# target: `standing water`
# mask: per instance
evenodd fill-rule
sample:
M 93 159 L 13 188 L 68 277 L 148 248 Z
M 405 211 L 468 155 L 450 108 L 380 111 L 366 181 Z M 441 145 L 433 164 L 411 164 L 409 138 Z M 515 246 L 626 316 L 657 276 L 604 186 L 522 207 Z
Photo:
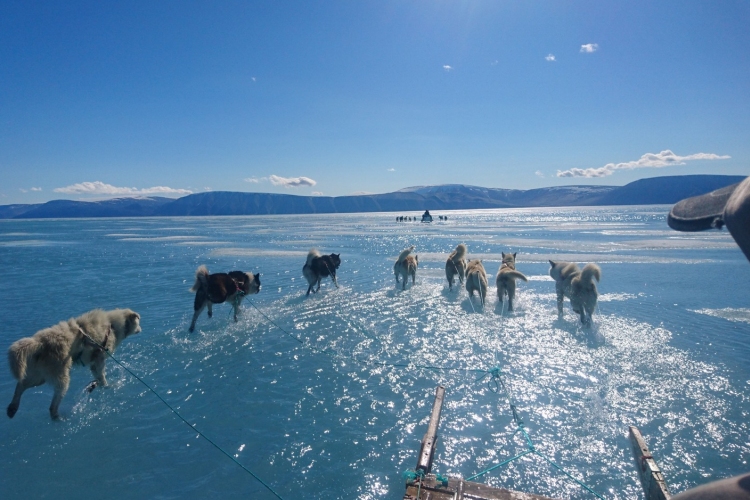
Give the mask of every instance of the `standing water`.
M 49 385 L 26 391 L 15 419 L 0 418 L 0 498 L 276 498 L 400 499 L 404 491 L 403 472 L 414 468 L 437 384 L 447 387 L 433 472 L 468 477 L 526 450 L 506 396 L 486 373 L 497 366 L 535 448 L 605 498 L 642 498 L 627 432 L 629 425 L 638 425 L 674 492 L 750 469 L 750 266 L 727 232 L 673 233 L 664 222 L 669 206 L 457 211 L 434 223 L 396 222 L 396 213 L 279 216 L 0 221 L 1 287 L 4 293 L 0 347 L 90 309 L 128 307 L 140 313 L 143 332 L 126 340 L 113 355 L 141 381 L 111 359 L 107 361 L 109 388 L 84 391 L 92 376 L 86 368 L 73 368 L 70 389 L 60 408 L 61 421 L 51 421 L 47 410 L 53 393 Z M 262 292 L 246 297 L 238 323 L 232 321 L 229 304 L 216 305 L 211 319 L 203 312 L 193 334 L 187 332 L 192 315 L 194 271 L 203 263 L 212 272 L 261 272 Z M 597 264 L 602 268 L 599 303 L 591 328 L 583 328 L 566 301 L 563 319 L 558 318 L 548 259 Z M 539 457 L 528 455 L 477 479 L 491 485 L 561 498 L 595 498 Z M 444 269 L 446 257 L 458 243 L 467 243 L 469 258 L 482 258 L 491 285 L 485 307 L 463 289 L 448 290 Z M 301 269 L 311 247 L 342 254 L 338 290 L 326 277 L 318 294 L 308 295 Z M 498 306 L 494 283 L 502 252 L 517 252 L 517 269 L 530 279 L 518 285 L 514 312 Z M 394 282 L 393 263 L 400 251 L 413 244 L 419 259 L 416 284 L 403 290 Z M 5 355 L 0 358 L 0 394 L 7 405 L 15 387 Z

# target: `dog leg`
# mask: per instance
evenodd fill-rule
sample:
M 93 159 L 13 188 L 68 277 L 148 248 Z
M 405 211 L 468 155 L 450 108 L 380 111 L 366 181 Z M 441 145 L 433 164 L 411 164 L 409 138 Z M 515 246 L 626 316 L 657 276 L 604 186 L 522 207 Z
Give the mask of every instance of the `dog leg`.
M 9 418 L 13 418 L 19 408 L 20 402 L 21 397 L 26 388 L 22 382 L 18 382 L 15 390 L 13 398 L 11 402 L 7 408 L 7 414 Z
M 203 304 L 198 307 L 195 308 L 195 311 L 189 328 L 189 332 L 193 332 L 195 327 L 196 322 L 199 316 L 207 304 L 204 302 Z
M 104 387 L 108 385 L 105 375 L 106 360 L 104 352 L 99 352 L 96 356 L 94 360 L 92 360 L 91 372 L 96 379 L 90 383 L 87 389 L 89 393 L 94 390 L 97 386 Z
M 336 288 L 339 288 L 339 285 L 338 285 L 336 276 L 335 271 L 332 274 L 332 280 Z
M 212 303 L 209 299 L 209 301 L 207 301 L 207 313 L 209 318 L 212 318 Z
M 201 288 L 196 293 L 194 304 L 194 314 L 189 328 L 189 332 L 193 332 L 195 327 L 196 322 L 199 316 L 208 303 L 208 300 L 205 293 Z
M 563 305 L 564 295 L 562 291 L 558 289 L 557 292 L 557 301 L 558 317 L 562 319 L 563 313 Z
M 68 389 L 70 379 L 69 374 L 64 374 L 58 379 L 54 385 L 55 389 L 55 392 L 49 409 L 51 418 L 55 420 L 59 419 L 59 411 L 58 413 L 59 406 Z

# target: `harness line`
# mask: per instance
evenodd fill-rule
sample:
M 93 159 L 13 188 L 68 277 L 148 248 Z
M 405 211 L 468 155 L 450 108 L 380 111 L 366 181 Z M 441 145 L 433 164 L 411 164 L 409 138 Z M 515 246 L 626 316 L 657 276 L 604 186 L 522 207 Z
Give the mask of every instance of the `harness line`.
M 480 382 L 489 376 L 488 387 L 491 392 L 499 393 L 501 388 L 507 399 L 517 428 L 514 434 L 520 432 L 525 439 L 527 448 L 524 452 L 493 466 L 466 479 L 467 482 L 529 454 L 535 454 L 563 473 L 567 477 L 581 487 L 601 500 L 605 499 L 587 485 L 573 476 L 541 452 L 537 450 L 531 438 L 525 428 L 523 420 L 519 415 L 517 408 L 502 376 L 502 371 L 500 367 L 496 366 L 488 370 L 464 368 L 454 368 L 424 365 L 408 364 L 397 364 L 382 362 L 369 362 L 353 356 L 345 356 L 351 360 L 366 365 L 373 365 L 394 368 L 419 368 L 440 371 L 458 371 L 479 373 L 483 374 L 475 381 Z M 255 305 L 252 301 L 248 299 L 249 303 L 270 323 L 300 344 L 309 348 L 315 352 L 319 352 L 336 356 L 345 357 L 336 351 L 318 349 L 289 332 L 280 326 Z M 421 469 L 416 471 L 405 471 L 402 476 L 408 481 L 414 481 L 419 480 L 418 493 L 419 500 L 424 473 Z M 435 478 L 445 484 L 448 480 L 438 474 Z M 368 338 L 373 339 L 370 335 L 364 335 Z
M 284 500 L 274 489 L 241 463 L 233 456 L 212 440 L 201 431 L 195 427 L 195 424 L 191 424 L 175 409 L 158 393 L 147 383 L 126 366 L 113 356 L 111 352 L 105 347 L 100 344 L 93 339 L 81 329 L 80 331 L 93 343 L 102 350 L 116 363 L 132 376 L 140 382 L 151 392 L 175 415 L 195 432 L 231 460 L 254 478 L 278 499 Z

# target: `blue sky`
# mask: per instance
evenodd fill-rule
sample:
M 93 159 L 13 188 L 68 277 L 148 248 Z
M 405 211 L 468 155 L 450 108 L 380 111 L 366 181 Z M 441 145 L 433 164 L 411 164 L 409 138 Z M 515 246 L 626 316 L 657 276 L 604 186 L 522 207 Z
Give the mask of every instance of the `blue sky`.
M 622 185 L 643 177 L 704 173 L 750 175 L 750 1 L 400 1 L 44 2 L 6 0 L 0 3 L 0 204 L 36 203 L 54 199 L 97 199 L 126 195 L 153 194 L 173 197 L 210 190 L 248 191 L 331 196 L 388 192 L 410 186 L 455 183 L 519 189 L 576 184 Z

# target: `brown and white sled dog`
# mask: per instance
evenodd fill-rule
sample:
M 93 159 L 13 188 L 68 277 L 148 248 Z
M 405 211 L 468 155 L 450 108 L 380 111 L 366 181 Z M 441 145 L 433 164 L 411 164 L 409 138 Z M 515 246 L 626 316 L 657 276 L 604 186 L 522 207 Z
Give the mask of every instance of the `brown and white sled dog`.
M 205 265 L 201 265 L 196 271 L 196 281 L 190 291 L 195 292 L 194 313 L 189 330 L 193 333 L 197 319 L 204 308 L 208 307 L 208 317 L 212 318 L 212 305 L 228 301 L 232 303 L 234 314 L 234 319 L 236 323 L 240 305 L 245 295 L 259 293 L 261 287 L 260 274 L 247 273 L 240 271 L 233 271 L 229 273 L 220 273 L 210 274 Z
M 526 282 L 528 281 L 527 277 L 515 269 L 515 258 L 518 253 L 510 253 L 506 254 L 502 252 L 502 263 L 496 278 L 497 293 L 500 305 L 502 305 L 504 295 L 508 296 L 508 311 L 513 311 L 513 301 L 515 296 L 516 286 L 516 279 L 520 279 Z
M 311 249 L 308 253 L 306 263 L 303 267 L 303 276 L 307 279 L 308 285 L 307 296 L 311 291 L 316 294 L 320 287 L 321 281 L 323 277 L 330 276 L 337 289 L 338 286 L 336 275 L 336 271 L 339 267 L 341 263 L 340 254 L 321 255 L 317 249 Z M 316 284 L 317 288 L 313 289 Z
M 479 295 L 482 304 L 484 307 L 488 284 L 485 268 L 480 260 L 476 259 L 468 262 L 466 276 L 465 287 L 469 294 L 470 300 L 473 296 L 474 292 L 477 291 Z
M 463 284 L 466 271 L 466 267 L 467 263 L 465 258 L 467 250 L 466 244 L 461 244 L 457 245 L 456 249 L 450 254 L 446 262 L 445 271 L 450 291 L 453 287 L 455 277 L 457 276 L 461 284 Z
M 550 261 L 550 276 L 555 280 L 557 296 L 558 316 L 562 317 L 563 311 L 563 302 L 565 295 L 569 298 L 573 311 L 579 315 L 583 324 L 587 325 L 591 323 L 593 313 L 597 305 L 598 293 L 594 278 L 598 283 L 601 278 L 601 269 L 595 264 L 589 263 L 581 271 L 575 263 Z
M 89 385 L 89 391 L 93 390 L 97 385 L 106 386 L 105 369 L 106 354 L 103 349 L 113 352 L 125 338 L 141 331 L 139 314 L 129 309 L 118 309 L 107 311 L 98 309 L 38 331 L 33 337 L 23 338 L 13 343 L 8 350 L 8 360 L 11 371 L 17 383 L 13 398 L 7 409 L 8 418 L 13 418 L 19 407 L 22 394 L 27 389 L 47 383 L 54 387 L 54 395 L 49 409 L 51 418 L 55 419 L 59 418 L 58 408 L 69 387 L 71 366 L 75 363 L 89 367 L 96 380 Z
M 415 277 L 418 264 L 418 255 L 411 255 L 411 253 L 415 247 L 411 245 L 411 247 L 402 251 L 394 265 L 394 272 L 397 285 L 399 282 L 399 277 L 403 278 L 403 284 L 402 289 L 405 290 L 409 275 L 412 279 L 412 285 L 415 285 Z

